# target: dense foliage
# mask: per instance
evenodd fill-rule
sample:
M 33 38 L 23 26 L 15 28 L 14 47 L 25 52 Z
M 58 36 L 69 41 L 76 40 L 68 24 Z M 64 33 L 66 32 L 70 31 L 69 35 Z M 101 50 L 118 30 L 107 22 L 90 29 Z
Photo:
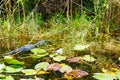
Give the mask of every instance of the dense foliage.
M 72 80 L 96 80 L 94 79 L 101 80 L 120 80 L 120 64 L 119 66 L 120 60 L 120 21 L 120 0 L 0 0 L 0 58 L 1 56 L 0 63 L 0 79 L 5 80 L 50 80 L 58 79 L 61 80 L 65 79 Z M 51 42 L 42 46 L 35 46 L 38 47 L 31 50 L 32 51 L 24 52 L 20 51 L 18 54 L 2 56 L 7 52 L 11 51 L 27 44 L 35 43 L 40 40 L 47 40 Z

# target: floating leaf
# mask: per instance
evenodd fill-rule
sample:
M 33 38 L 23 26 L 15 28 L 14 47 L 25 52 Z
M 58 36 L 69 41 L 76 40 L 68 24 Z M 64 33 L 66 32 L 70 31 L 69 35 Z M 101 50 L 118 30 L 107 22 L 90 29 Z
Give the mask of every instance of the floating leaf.
M 35 67 L 36 70 L 40 70 L 43 69 L 44 71 L 48 70 L 49 63 L 47 62 L 42 62 L 35 65 Z
M 61 67 L 59 71 L 63 73 L 66 72 L 68 73 L 72 71 L 73 70 L 70 66 L 66 65 L 65 65 Z
M 6 66 L 5 71 L 3 72 L 10 73 L 14 73 L 19 72 L 24 68 L 22 66 L 16 65 L 12 65 L 10 66 Z
M 26 74 L 24 75 L 33 75 L 37 74 L 38 71 L 34 69 L 22 69 L 24 70 L 20 70 L 24 73 Z
M 47 53 L 46 52 L 44 49 L 37 48 L 33 48 L 35 49 L 31 49 L 31 53 L 32 52 L 35 54 Z
M 50 72 L 42 71 L 44 70 L 40 70 L 36 73 L 39 74 L 48 74 Z
M 42 54 L 30 54 L 31 57 L 36 58 L 41 58 L 46 56 L 50 54 L 49 53 L 46 53 Z
M 81 57 L 74 57 L 72 58 L 68 58 L 67 61 L 70 62 L 79 62 L 80 58 Z
M 48 53 L 43 49 L 37 48 L 35 48 L 30 51 L 34 53 L 35 54 L 30 54 L 31 57 L 36 58 L 41 58 L 48 55 L 50 53 Z
M 65 73 L 64 77 L 68 79 L 72 78 L 70 79 L 79 78 L 80 78 L 88 75 L 89 74 L 85 71 L 78 69 L 76 70 L 72 70 L 71 72 L 67 73 Z
M 107 70 L 103 68 L 102 67 L 102 72 L 105 73 L 107 73 L 115 76 L 117 71 L 116 72 L 117 68 L 111 68 L 111 71 L 110 69 L 108 70 Z
M 84 60 L 90 62 L 92 62 L 96 60 L 95 58 L 89 55 L 86 55 L 81 58 Z
M 119 80 L 120 80 L 120 72 L 118 72 L 116 76 Z
M 0 63 L 0 73 L 4 71 L 5 67 L 6 67 L 4 63 Z
M 53 53 L 48 56 L 52 58 L 57 56 L 59 54 L 57 53 Z
M 78 51 L 82 51 L 88 48 L 90 45 L 78 44 L 74 47 L 74 50 Z
M 61 67 L 62 66 L 58 63 L 53 63 L 54 64 L 50 64 L 48 67 L 48 69 L 55 71 L 59 70 Z
M 5 75 L 1 74 L 0 75 L 0 79 L 2 79 L 6 77 Z
M 104 73 L 94 73 L 93 77 L 96 79 L 101 80 L 112 80 L 116 79 L 116 77 L 110 74 Z
M 7 80 L 15 80 L 12 76 L 8 76 L 4 79 Z
M 24 63 L 25 62 L 19 61 L 15 59 L 11 56 L 5 56 L 4 59 L 6 63 L 11 64 L 16 64 L 23 65 Z
M 66 56 L 63 56 L 59 55 L 55 57 L 53 57 L 54 62 L 55 61 L 60 62 L 63 60 L 66 60 Z

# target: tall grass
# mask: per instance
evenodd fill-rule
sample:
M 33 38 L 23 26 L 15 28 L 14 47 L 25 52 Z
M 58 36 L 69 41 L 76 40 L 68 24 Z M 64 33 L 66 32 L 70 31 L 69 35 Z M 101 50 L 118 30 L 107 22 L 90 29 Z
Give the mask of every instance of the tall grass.
M 22 0 L 17 0 L 14 6 L 12 8 L 11 5 L 12 5 L 11 2 L 8 2 L 5 8 L 6 13 L 5 17 L 1 17 L 0 20 L 0 41 L 1 51 L 3 47 L 4 48 L 7 50 L 10 50 L 16 47 L 18 47 L 22 45 L 36 41 L 43 38 L 50 39 L 54 42 L 54 45 L 62 44 L 61 45 L 56 47 L 63 47 L 67 50 L 71 47 L 78 43 L 85 43 L 93 41 L 104 41 L 109 39 L 110 38 L 111 20 L 108 21 L 109 16 L 106 19 L 106 15 L 110 15 L 109 14 L 109 13 L 106 14 L 107 10 L 109 12 L 111 5 L 110 5 L 108 0 L 97 0 L 97 2 L 94 2 L 94 6 L 95 14 L 92 19 L 90 16 L 87 16 L 86 12 L 82 11 L 82 13 L 80 14 L 72 15 L 72 19 L 70 20 L 60 14 L 57 14 L 50 19 L 46 22 L 44 22 L 42 18 L 42 14 L 38 13 L 35 13 L 34 10 L 26 14 L 25 6 L 25 2 Z M 20 11 L 21 7 L 23 11 Z M 5 52 L 4 50 L 3 52 Z

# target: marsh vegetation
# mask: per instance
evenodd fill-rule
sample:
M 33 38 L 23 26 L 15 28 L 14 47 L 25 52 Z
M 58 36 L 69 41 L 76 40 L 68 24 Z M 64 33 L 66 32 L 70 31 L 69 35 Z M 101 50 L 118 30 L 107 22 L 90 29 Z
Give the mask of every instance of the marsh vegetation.
M 120 0 L 1 0 L 0 3 L 0 61 L 0 79 L 3 80 L 60 80 L 116 80 L 120 80 L 120 11 Z M 39 46 L 27 52 L 22 52 L 18 54 L 12 55 L 3 56 L 5 53 L 16 49 L 27 44 L 33 44 L 41 40 L 47 40 L 50 42 L 42 46 Z

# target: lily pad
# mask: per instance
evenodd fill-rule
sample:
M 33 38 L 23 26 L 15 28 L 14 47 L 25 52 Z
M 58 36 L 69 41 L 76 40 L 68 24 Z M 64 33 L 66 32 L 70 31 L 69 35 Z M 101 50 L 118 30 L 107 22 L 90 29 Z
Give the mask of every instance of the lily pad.
M 31 49 L 31 53 L 32 52 L 35 54 L 47 53 L 46 52 L 44 49 L 37 48 L 33 48 L 35 49 Z
M 49 72 L 41 70 L 40 70 L 36 73 L 39 74 L 48 74 Z
M 7 80 L 15 80 L 12 76 L 8 76 L 4 79 Z
M 6 67 L 4 63 L 0 63 L 0 73 L 3 72 Z
M 49 63 L 47 62 L 42 62 L 35 65 L 35 67 L 36 70 L 42 70 L 43 68 L 44 71 L 48 70 Z
M 24 73 L 26 74 L 24 75 L 33 75 L 37 74 L 38 71 L 34 69 L 22 69 L 24 70 L 20 70 Z
M 24 68 L 22 66 L 16 65 L 12 65 L 10 66 L 6 66 L 5 71 L 3 72 L 8 73 L 14 73 L 19 72 Z
M 120 72 L 118 72 L 116 76 L 119 80 L 120 80 Z
M 74 50 L 78 51 L 82 51 L 88 48 L 90 45 L 81 44 L 77 44 L 74 48 Z
M 52 58 L 57 56 L 59 54 L 57 53 L 53 53 L 48 56 Z
M 72 70 L 71 72 L 67 73 L 65 73 L 64 77 L 68 79 L 80 78 L 88 75 L 89 74 L 85 71 L 78 69 L 76 70 Z
M 62 66 L 58 63 L 53 63 L 54 64 L 50 64 L 48 67 L 48 69 L 55 71 L 59 70 L 61 67 Z
M 0 74 L 0 79 L 2 79 L 6 77 L 6 75 Z
M 6 63 L 10 64 L 14 64 L 17 65 L 15 64 L 23 65 L 25 63 L 21 61 L 19 61 L 15 59 L 11 56 L 5 56 L 4 59 Z
M 93 57 L 89 55 L 86 55 L 81 58 L 84 60 L 90 62 L 96 61 L 97 60 Z
M 73 70 L 70 66 L 66 65 L 65 65 L 61 67 L 59 71 L 63 73 L 66 73 L 64 72 L 68 73 L 72 71 Z
M 31 54 L 29 55 L 33 58 L 41 58 L 46 56 L 50 54 L 49 53 L 46 53 L 42 54 Z
M 94 73 L 93 77 L 96 79 L 101 80 L 112 80 L 116 79 L 116 77 L 110 74 L 104 73 Z
M 68 58 L 67 61 L 70 62 L 79 62 L 80 58 L 81 57 L 74 57 L 72 58 Z
M 63 56 L 59 55 L 55 57 L 53 57 L 54 62 L 55 61 L 60 62 L 63 60 L 66 60 L 66 56 Z

